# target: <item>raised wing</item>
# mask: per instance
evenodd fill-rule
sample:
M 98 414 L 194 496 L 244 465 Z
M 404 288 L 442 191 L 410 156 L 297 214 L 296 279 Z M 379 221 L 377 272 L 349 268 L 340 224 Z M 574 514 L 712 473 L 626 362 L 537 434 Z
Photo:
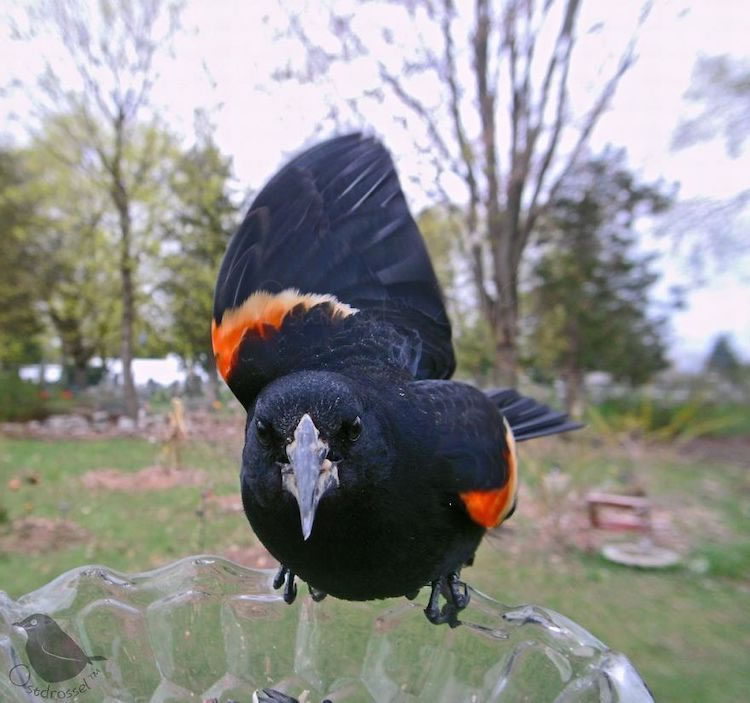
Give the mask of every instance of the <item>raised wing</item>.
M 455 367 L 450 327 L 440 290 L 421 235 L 410 214 L 389 153 L 376 140 L 355 134 L 326 141 L 294 158 L 258 194 L 241 226 L 231 240 L 220 269 L 215 292 L 212 337 L 219 371 L 244 405 L 271 379 L 294 370 L 323 368 L 340 362 L 344 348 L 375 363 L 395 365 L 417 378 L 448 378 Z

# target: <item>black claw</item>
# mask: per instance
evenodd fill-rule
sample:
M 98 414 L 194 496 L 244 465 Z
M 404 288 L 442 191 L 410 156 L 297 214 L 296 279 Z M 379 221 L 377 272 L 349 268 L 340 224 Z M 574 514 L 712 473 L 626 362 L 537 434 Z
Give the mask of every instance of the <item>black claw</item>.
M 283 597 L 284 601 L 288 604 L 292 604 L 296 598 L 297 594 L 297 587 L 295 583 L 295 575 L 290 571 L 288 571 L 286 583 L 284 590 Z
M 452 572 L 446 576 L 431 582 L 431 592 L 428 604 L 424 611 L 427 618 L 431 623 L 437 625 L 447 623 L 453 629 L 461 623 L 458 619 L 458 613 L 468 605 L 470 597 L 466 584 L 460 581 L 457 572 Z M 440 610 L 439 599 L 442 592 L 447 601 Z
M 452 604 L 445 604 L 441 610 L 436 609 L 429 612 L 426 608 L 425 613 L 428 620 L 435 625 L 448 624 L 452 628 L 457 627 L 460 623 L 457 616 L 458 611 L 456 609 Z
M 283 565 L 281 565 L 275 576 L 272 584 L 274 589 L 279 589 L 284 583 L 288 572 L 288 568 Z
M 440 618 L 440 610 L 438 605 L 440 593 L 441 582 L 439 579 L 431 582 L 431 592 L 428 605 L 424 610 L 427 619 L 434 624 L 439 624 L 441 623 L 436 621 Z
M 288 569 L 290 568 L 281 565 L 273 581 L 273 587 L 278 590 L 284 584 L 283 600 L 288 604 L 294 603 L 297 593 L 297 588 L 294 582 L 295 580 L 295 574 Z
M 308 589 L 313 600 L 313 601 L 318 602 L 322 601 L 328 594 L 313 587 L 308 584 Z
M 447 576 L 448 587 L 450 592 L 451 599 L 457 611 L 464 609 L 468 604 L 470 600 L 470 596 L 466 584 L 460 581 L 457 572 L 453 572 Z
M 458 610 L 452 607 L 448 607 L 447 612 L 443 614 L 446 616 L 445 621 L 452 629 L 457 627 L 461 624 L 458 618 Z

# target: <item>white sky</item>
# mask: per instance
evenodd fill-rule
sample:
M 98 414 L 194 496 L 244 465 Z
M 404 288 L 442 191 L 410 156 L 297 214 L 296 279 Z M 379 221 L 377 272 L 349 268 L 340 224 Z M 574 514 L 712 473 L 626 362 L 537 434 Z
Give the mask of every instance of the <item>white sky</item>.
M 175 40 L 174 59 L 162 59 L 152 99 L 166 123 L 183 135 L 191 135 L 194 108 L 205 108 L 216 127 L 216 140 L 225 153 L 232 155 L 240 187 L 259 188 L 287 156 L 310 138 L 328 109 L 319 86 L 272 83 L 270 75 L 294 49 L 274 36 L 273 28 L 280 12 L 274 3 L 237 0 L 188 0 L 183 18 L 184 32 Z M 691 107 L 683 99 L 697 55 L 727 54 L 749 57 L 750 3 L 744 0 L 659 0 L 639 40 L 639 62 L 623 79 L 610 111 L 604 116 L 591 141 L 595 149 L 609 143 L 627 148 L 629 163 L 647 178 L 680 183 L 680 197 L 728 197 L 749 186 L 750 160 L 747 151 L 734 161 L 725 155 L 722 139 L 675 153 L 668 149 L 675 127 Z M 688 310 L 674 314 L 671 324 L 671 356 L 681 366 L 697 366 L 717 333 L 729 331 L 746 358 L 750 358 L 750 256 L 737 260 L 688 296 Z M 8 29 L 0 35 L 1 85 L 14 78 L 30 86 L 43 68 L 46 55 L 65 79 L 73 74 L 65 69 L 65 56 L 48 37 L 29 43 L 11 41 Z M 613 48 L 628 30 L 626 7 L 631 3 L 605 3 L 589 0 L 583 2 L 582 28 L 604 18 L 608 29 L 587 44 L 582 60 L 596 67 L 613 55 Z M 396 156 L 406 192 L 414 205 L 424 205 L 424 196 L 411 182 L 419 167 L 402 128 L 396 126 L 391 115 L 375 109 L 366 116 Z M 3 118 L 0 131 L 22 138 L 32 103 L 21 91 L 13 90 L 0 97 Z M 660 262 L 663 278 L 660 289 L 688 280 L 682 261 L 671 253 L 666 240 L 654 244 L 665 253 Z M 332 88 L 339 101 L 355 94 L 371 77 L 343 67 Z M 23 18 L 23 2 L 0 0 L 0 17 Z M 298 3 L 311 22 L 321 19 L 317 3 Z M 606 17 L 596 16 L 606 6 Z

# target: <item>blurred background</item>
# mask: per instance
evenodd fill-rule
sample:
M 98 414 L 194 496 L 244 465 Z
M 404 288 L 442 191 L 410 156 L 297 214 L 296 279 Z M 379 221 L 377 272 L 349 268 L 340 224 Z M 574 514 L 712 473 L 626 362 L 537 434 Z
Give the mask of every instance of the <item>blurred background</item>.
M 345 0 L 252 3 L 149 0 L 2 2 L 0 105 L 0 587 L 16 598 L 74 566 L 93 562 L 128 571 L 146 570 L 194 552 L 218 553 L 252 566 L 273 567 L 242 517 L 237 480 L 244 417 L 215 372 L 209 332 L 213 282 L 228 239 L 262 183 L 295 151 L 334 134 L 362 130 L 379 136 L 390 149 L 446 293 L 458 354 L 458 376 L 485 387 L 513 385 L 583 419 L 588 427 L 572 436 L 521 446 L 522 487 L 517 515 L 487 540 L 467 580 L 505 603 L 536 602 L 559 610 L 632 659 L 660 701 L 741 701 L 750 688 L 746 653 L 750 647 L 750 313 L 750 57 L 746 46 L 750 9 L 740 0 L 603 3 L 575 0 Z

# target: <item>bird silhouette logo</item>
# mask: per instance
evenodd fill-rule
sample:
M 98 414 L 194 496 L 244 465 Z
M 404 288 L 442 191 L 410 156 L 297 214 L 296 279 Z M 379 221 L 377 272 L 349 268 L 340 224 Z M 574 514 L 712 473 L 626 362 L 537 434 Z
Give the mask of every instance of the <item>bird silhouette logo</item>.
M 99 661 L 105 661 L 107 657 L 87 655 L 76 642 L 61 629 L 54 619 L 45 614 L 35 613 L 19 622 L 13 623 L 14 627 L 22 628 L 27 634 L 26 653 L 31 667 L 46 683 L 55 683 L 69 680 L 75 677 L 89 664 Z

